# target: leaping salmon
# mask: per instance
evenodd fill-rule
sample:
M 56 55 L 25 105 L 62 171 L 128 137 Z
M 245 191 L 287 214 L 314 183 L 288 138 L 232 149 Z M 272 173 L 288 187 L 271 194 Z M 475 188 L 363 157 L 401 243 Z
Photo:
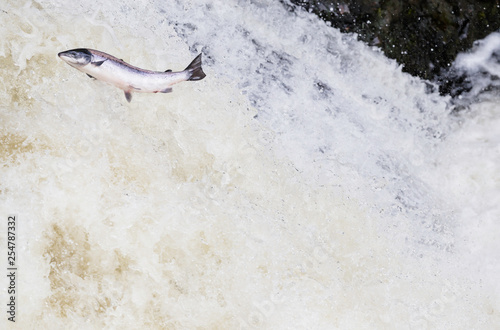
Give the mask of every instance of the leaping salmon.
M 127 101 L 130 102 L 132 98 L 132 92 L 151 93 L 167 93 L 172 92 L 172 85 L 184 81 L 194 81 L 203 79 L 206 76 L 202 69 L 201 54 L 198 55 L 188 66 L 185 70 L 177 72 L 170 70 L 164 72 L 152 71 L 139 68 L 131 65 L 109 54 L 97 50 L 82 48 L 57 53 L 59 57 L 71 66 L 85 73 L 92 78 L 98 79 L 111 84 L 123 90 Z

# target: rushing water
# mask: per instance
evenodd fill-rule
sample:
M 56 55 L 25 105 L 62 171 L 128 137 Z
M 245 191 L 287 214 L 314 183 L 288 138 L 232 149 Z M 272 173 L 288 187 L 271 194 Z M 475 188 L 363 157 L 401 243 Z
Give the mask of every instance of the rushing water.
M 467 111 L 454 114 L 448 98 L 426 92 L 426 83 L 403 73 L 397 64 L 348 35 L 341 34 L 313 16 L 272 1 L 153 1 L 109 1 L 100 5 L 90 2 L 8 0 L 0 5 L 0 142 L 0 216 L 18 215 L 18 313 L 15 325 L 2 316 L 2 327 L 50 329 L 155 328 L 202 329 L 492 329 L 500 324 L 499 250 L 500 188 L 500 106 L 495 94 L 472 103 Z M 205 80 L 176 85 L 172 94 L 136 94 L 129 105 L 119 89 L 90 79 L 57 58 L 58 51 L 82 47 L 103 50 L 141 68 L 182 70 L 198 52 L 204 53 Z M 472 69 L 476 52 L 461 59 L 457 66 Z M 1 227 L 1 258 L 6 259 L 6 227 Z M 8 282 L 4 279 L 0 298 L 6 304 Z

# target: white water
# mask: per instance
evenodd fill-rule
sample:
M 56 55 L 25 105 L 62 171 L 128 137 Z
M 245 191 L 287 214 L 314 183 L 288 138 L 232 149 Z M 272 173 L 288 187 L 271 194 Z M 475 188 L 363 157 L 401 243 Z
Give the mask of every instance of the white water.
M 18 316 L 15 325 L 1 317 L 2 328 L 120 328 L 312 329 L 493 329 L 500 324 L 499 254 L 500 182 L 500 111 L 494 98 L 474 105 L 460 116 L 450 114 L 447 98 L 426 94 L 424 83 L 408 75 L 378 52 L 331 28 L 313 16 L 302 12 L 289 13 L 276 1 L 202 1 L 110 1 L 100 6 L 91 2 L 68 5 L 66 1 L 8 2 L 0 7 L 0 105 L 1 216 L 18 215 Z M 134 65 L 154 70 L 183 69 L 199 51 L 204 54 L 205 81 L 177 84 L 172 94 L 136 94 L 129 105 L 120 90 L 90 79 L 57 58 L 57 52 L 78 47 L 94 48 L 113 54 Z M 2 227 L 0 254 L 6 258 L 6 227 Z M 2 303 L 8 301 L 5 279 L 0 296 Z

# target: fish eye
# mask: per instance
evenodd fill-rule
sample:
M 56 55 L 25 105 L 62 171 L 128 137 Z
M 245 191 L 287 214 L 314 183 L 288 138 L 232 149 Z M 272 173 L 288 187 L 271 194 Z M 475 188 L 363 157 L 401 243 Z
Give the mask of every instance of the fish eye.
M 66 59 L 64 60 L 69 63 L 81 65 L 85 65 L 91 62 L 92 56 L 90 52 L 88 50 L 84 49 L 73 49 L 75 50 L 64 51 L 66 52 L 62 52 L 58 55 Z

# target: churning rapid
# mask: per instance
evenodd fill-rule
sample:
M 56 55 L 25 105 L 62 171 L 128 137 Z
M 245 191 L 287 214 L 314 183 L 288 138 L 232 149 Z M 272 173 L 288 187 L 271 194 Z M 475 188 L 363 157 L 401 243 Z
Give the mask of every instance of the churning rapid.
M 1 328 L 76 329 L 128 328 L 185 329 L 492 329 L 500 323 L 499 253 L 500 185 L 500 110 L 498 97 L 474 98 L 466 111 L 455 113 L 449 99 L 429 92 L 425 82 L 401 72 L 401 68 L 377 50 L 331 28 L 314 16 L 276 1 L 255 0 L 145 1 L 70 2 L 61 0 L 21 1 L 7 0 L 0 7 L 0 142 L 0 204 L 4 223 L 11 214 L 17 215 L 18 287 L 16 324 L 2 317 Z M 142 68 L 158 71 L 185 67 L 198 53 L 203 53 L 205 80 L 177 85 L 174 94 L 137 94 L 130 104 L 115 87 L 90 79 L 58 59 L 58 52 L 76 48 L 96 48 Z M 5 223 L 0 231 L 1 257 L 7 259 Z M 0 300 L 6 307 L 8 282 L 4 275 Z

